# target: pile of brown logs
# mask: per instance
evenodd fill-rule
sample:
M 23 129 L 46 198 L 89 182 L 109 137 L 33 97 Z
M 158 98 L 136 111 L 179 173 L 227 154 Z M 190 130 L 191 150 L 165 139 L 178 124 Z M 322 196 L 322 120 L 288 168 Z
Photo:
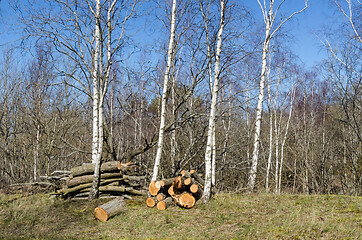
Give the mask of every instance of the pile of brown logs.
M 130 162 L 125 164 L 117 161 L 109 161 L 111 162 L 106 162 L 101 165 L 100 185 L 99 189 L 100 197 L 103 198 L 126 195 L 126 194 L 135 195 L 145 195 L 147 190 L 144 188 L 145 182 L 145 176 L 133 176 L 132 173 L 135 166 Z M 71 169 L 70 175 L 67 179 L 63 188 L 56 192 L 64 198 L 87 199 L 92 185 L 94 170 L 94 164 L 88 163 Z
M 204 181 L 200 176 L 196 174 L 195 170 L 187 171 L 183 170 L 177 177 L 169 179 L 164 179 L 157 181 L 152 181 L 149 185 L 149 195 L 151 196 L 146 199 L 146 205 L 149 207 L 155 207 L 160 210 L 164 210 L 169 207 L 175 205 L 185 208 L 191 208 L 195 206 L 196 201 L 200 199 L 203 193 Z

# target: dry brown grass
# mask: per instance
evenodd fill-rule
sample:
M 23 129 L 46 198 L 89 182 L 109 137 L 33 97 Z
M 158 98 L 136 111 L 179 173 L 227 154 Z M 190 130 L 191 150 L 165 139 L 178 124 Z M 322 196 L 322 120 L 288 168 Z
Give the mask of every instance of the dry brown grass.
M 192 209 L 185 209 L 174 207 L 163 211 L 147 208 L 142 197 L 128 202 L 127 211 L 111 219 L 105 223 L 101 223 L 93 218 L 93 209 L 106 200 L 99 200 L 94 202 L 61 200 L 52 200 L 45 194 L 29 196 L 0 194 L 0 239 L 154 239 L 158 238 L 165 239 L 322 239 L 358 239 L 362 234 L 362 197 L 323 195 L 286 195 L 260 194 L 250 195 L 228 194 L 219 194 L 207 204 L 198 204 Z

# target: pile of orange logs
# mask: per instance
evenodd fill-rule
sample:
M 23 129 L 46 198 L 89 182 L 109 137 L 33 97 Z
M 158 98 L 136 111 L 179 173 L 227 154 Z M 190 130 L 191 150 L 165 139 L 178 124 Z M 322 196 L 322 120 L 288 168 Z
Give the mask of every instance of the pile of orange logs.
M 146 201 L 147 207 L 155 207 L 160 210 L 164 210 L 169 207 L 175 205 L 186 208 L 191 208 L 195 205 L 196 201 L 202 197 L 203 193 L 204 181 L 200 176 L 196 174 L 195 170 L 187 171 L 183 170 L 177 177 L 168 179 L 164 179 L 157 181 L 152 181 L 149 185 L 149 196 Z

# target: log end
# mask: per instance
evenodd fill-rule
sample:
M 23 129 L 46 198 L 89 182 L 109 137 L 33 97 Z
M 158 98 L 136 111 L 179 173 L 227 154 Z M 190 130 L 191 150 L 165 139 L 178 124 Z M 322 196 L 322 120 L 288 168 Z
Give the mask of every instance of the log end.
M 184 184 L 186 185 L 190 185 L 192 181 L 192 178 L 187 178 L 186 180 L 185 178 Z
M 156 205 L 156 202 L 154 198 L 150 197 L 146 199 L 146 204 L 147 206 L 152 208 L 153 207 Z
M 101 207 L 96 207 L 94 211 L 95 213 L 95 217 L 100 220 L 100 221 L 105 222 L 108 220 L 108 216 L 104 209 L 100 208 Z
M 159 189 L 156 185 L 156 183 L 157 182 L 153 181 L 149 184 L 149 191 L 152 196 L 156 196 L 157 195 L 160 188 Z
M 185 193 L 181 194 L 178 200 L 179 205 L 186 208 L 191 208 L 195 205 L 196 201 L 196 199 L 189 193 Z
M 165 202 L 163 201 L 159 201 L 161 202 L 158 202 L 156 207 L 157 207 L 158 210 L 165 210 L 167 207 Z
M 199 188 L 197 184 L 192 184 L 190 187 L 190 191 L 193 193 L 197 193 L 199 189 Z

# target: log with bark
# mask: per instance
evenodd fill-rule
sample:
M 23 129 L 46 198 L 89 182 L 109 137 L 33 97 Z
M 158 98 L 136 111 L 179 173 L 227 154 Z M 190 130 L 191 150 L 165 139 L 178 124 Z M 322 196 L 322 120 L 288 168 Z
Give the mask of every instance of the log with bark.
M 91 183 L 93 180 L 94 175 L 81 175 L 67 180 L 66 183 L 66 184 L 69 188 L 75 186 L 80 185 L 86 183 Z M 101 173 L 101 179 L 118 178 L 122 178 L 123 174 L 119 173 Z
M 158 202 L 156 208 L 159 210 L 164 210 L 173 205 L 174 205 L 174 200 L 170 197 L 164 199 L 163 200 Z
M 120 197 L 106 203 L 98 207 L 96 207 L 94 211 L 95 215 L 96 218 L 103 222 L 105 222 L 112 217 L 120 213 L 125 210 L 126 203 L 123 197 Z
M 197 200 L 201 198 L 203 194 L 203 182 L 201 178 L 193 171 L 188 172 L 183 169 L 177 177 L 168 179 L 164 179 L 157 181 L 152 181 L 149 185 L 149 198 L 147 198 L 146 203 L 148 207 L 155 207 L 156 205 L 157 209 L 163 210 L 172 205 L 178 204 L 176 205 L 186 208 L 191 208 L 195 206 Z
M 146 200 L 146 204 L 147 206 L 153 208 L 151 207 L 155 207 L 158 202 L 157 198 L 155 197 L 148 197 Z
M 145 182 L 145 176 L 139 176 L 127 175 L 124 173 L 131 173 L 128 170 L 133 168 L 132 162 L 125 163 L 121 163 L 117 161 L 113 161 L 111 162 L 106 162 L 101 165 L 101 170 L 99 192 L 102 194 L 107 193 L 116 196 L 127 194 L 136 195 L 144 195 L 148 192 L 144 188 Z M 69 178 L 66 179 L 64 187 L 56 192 L 64 198 L 80 197 L 82 198 L 85 196 L 79 196 L 80 193 L 89 193 L 93 180 L 94 164 L 88 163 L 71 169 Z
M 101 168 L 101 173 L 110 172 L 120 172 L 121 169 L 123 171 L 121 172 L 126 172 L 126 169 L 130 169 L 134 167 L 131 162 L 125 164 L 121 163 L 118 162 L 120 161 L 112 161 L 108 162 L 102 163 Z M 89 175 L 93 174 L 95 165 L 92 163 L 87 163 L 77 167 L 71 169 L 71 177 L 74 177 L 84 175 Z

